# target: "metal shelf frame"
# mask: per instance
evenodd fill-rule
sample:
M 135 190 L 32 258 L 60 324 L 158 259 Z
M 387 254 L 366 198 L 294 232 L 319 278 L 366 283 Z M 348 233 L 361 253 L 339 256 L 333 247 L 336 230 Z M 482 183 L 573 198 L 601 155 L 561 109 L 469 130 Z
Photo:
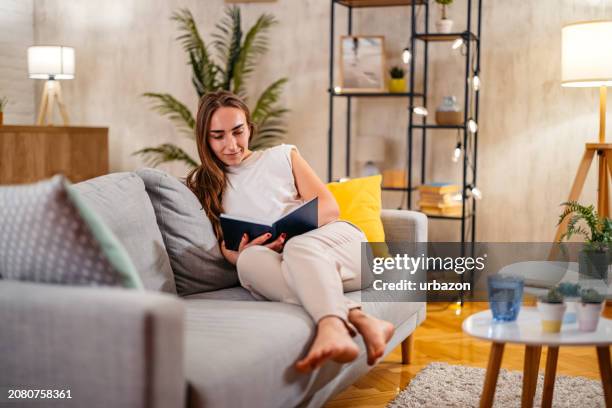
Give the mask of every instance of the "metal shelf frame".
M 411 210 L 413 203 L 413 192 L 419 188 L 413 181 L 414 169 L 413 157 L 415 153 L 413 143 L 415 137 L 420 135 L 422 141 L 420 152 L 420 184 L 425 184 L 427 179 L 426 168 L 428 131 L 457 130 L 462 134 L 461 141 L 463 154 L 461 191 L 462 195 L 462 216 L 428 216 L 433 219 L 460 221 L 461 243 L 469 242 L 474 243 L 476 238 L 476 201 L 467 193 L 476 185 L 477 173 L 478 132 L 471 133 L 466 125 L 471 118 L 478 123 L 479 115 L 479 91 L 472 90 L 471 79 L 475 75 L 481 75 L 481 30 L 482 0 L 467 0 L 466 26 L 464 31 L 444 34 L 429 32 L 430 8 L 434 0 L 330 0 L 331 6 L 330 32 L 329 87 L 328 170 L 327 175 L 328 181 L 333 180 L 334 100 L 339 97 L 346 98 L 345 161 L 345 171 L 343 176 L 350 177 L 351 111 L 353 98 L 370 98 L 391 97 L 399 100 L 406 99 L 408 103 L 408 126 L 406 134 L 407 147 L 406 156 L 407 177 L 405 187 L 382 187 L 386 191 L 397 191 L 404 192 L 406 197 L 406 208 Z M 347 35 L 353 35 L 353 9 L 368 7 L 410 7 L 411 18 L 409 43 L 412 54 L 408 75 L 408 91 L 404 93 L 370 92 L 336 92 L 334 81 L 335 44 L 336 30 L 336 10 L 338 6 L 345 7 L 348 12 Z M 464 39 L 463 54 L 465 59 L 463 124 L 451 126 L 430 124 L 426 123 L 426 117 L 413 114 L 413 108 L 420 105 L 427 107 L 429 86 L 429 44 L 454 41 L 460 38 Z M 416 77 L 417 61 L 421 58 L 417 49 L 417 40 L 422 54 L 422 76 L 421 91 L 416 89 Z M 423 7 L 424 20 L 420 23 L 425 32 L 417 32 L 417 7 Z

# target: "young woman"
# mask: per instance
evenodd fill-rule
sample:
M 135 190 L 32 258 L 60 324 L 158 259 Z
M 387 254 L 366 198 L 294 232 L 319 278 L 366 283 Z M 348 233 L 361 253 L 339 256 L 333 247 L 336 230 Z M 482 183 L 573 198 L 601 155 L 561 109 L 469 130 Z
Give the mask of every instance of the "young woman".
M 305 372 L 315 369 L 329 359 L 342 363 L 351 361 L 357 357 L 359 350 L 352 338 L 358 332 L 362 335 L 367 348 L 368 363 L 373 364 L 381 357 L 394 329 L 391 323 L 377 319 L 364 313 L 360 305 L 344 296 L 343 292 L 361 289 L 360 262 L 361 241 L 366 241 L 362 231 L 351 223 L 338 220 L 339 210 L 334 198 L 294 146 L 282 145 L 261 151 L 252 151 L 247 148 L 255 130 L 246 104 L 230 92 L 220 91 L 203 96 L 199 104 L 196 121 L 197 146 L 201 164 L 187 176 L 187 185 L 197 196 L 212 224 L 224 257 L 236 267 L 241 284 L 257 298 L 302 305 L 316 323 L 317 329 L 315 338 L 307 354 L 296 363 L 296 369 Z M 220 213 L 274 220 L 306 201 L 318 196 L 318 218 L 319 228 L 286 241 L 284 233 L 270 243 L 268 234 L 257 237 L 243 236 L 238 251 L 227 250 L 220 226 Z

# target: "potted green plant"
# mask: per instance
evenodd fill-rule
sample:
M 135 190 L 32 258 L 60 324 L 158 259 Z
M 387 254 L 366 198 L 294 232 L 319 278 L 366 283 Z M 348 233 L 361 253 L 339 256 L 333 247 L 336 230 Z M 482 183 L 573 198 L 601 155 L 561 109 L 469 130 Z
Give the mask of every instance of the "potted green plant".
M 596 331 L 600 316 L 603 310 L 604 302 L 604 298 L 600 293 L 593 289 L 586 289 L 581 292 L 581 301 L 577 306 L 578 326 L 580 331 L 589 332 Z
M 556 333 L 560 332 L 564 314 L 567 306 L 563 302 L 563 296 L 557 288 L 551 288 L 546 295 L 540 297 L 537 302 L 537 308 L 540 314 L 543 332 L 552 333 Z
M 568 217 L 570 216 L 566 232 L 561 236 L 559 242 L 564 239 L 569 240 L 574 234 L 581 235 L 585 238 L 585 244 L 582 250 L 579 254 L 579 276 L 594 279 L 601 279 L 608 283 L 608 267 L 610 263 L 610 253 L 609 249 L 612 242 L 612 219 L 599 216 L 593 205 L 587 206 L 581 205 L 575 201 L 571 201 L 561 204 L 567 206 L 559 218 L 558 226 Z M 586 227 L 579 225 L 579 221 L 583 221 Z
M 580 285 L 576 283 L 568 282 L 562 282 L 557 285 L 558 291 L 562 294 L 564 298 L 564 302 L 566 306 L 566 312 L 562 323 L 575 323 L 577 318 L 577 307 L 580 300 Z
M 3 123 L 3 115 L 4 109 L 8 102 L 8 98 L 6 97 L 1 97 L 0 100 L 0 125 L 4 124 Z
M 405 70 L 399 66 L 395 66 L 390 69 L 390 74 L 391 78 L 389 84 L 389 91 L 393 93 L 399 93 L 406 92 L 406 79 L 404 78 L 405 74 Z
M 441 10 L 442 16 L 440 20 L 436 21 L 436 28 L 439 33 L 449 33 L 452 31 L 453 23 L 452 19 L 448 19 L 446 13 L 448 5 L 449 7 L 453 2 L 453 0 L 435 0 L 435 2 L 441 5 Z
M 247 31 L 243 31 L 241 11 L 236 5 L 225 8 L 225 16 L 215 26 L 211 42 L 205 42 L 191 12 L 187 9 L 181 9 L 173 13 L 171 20 L 177 23 L 180 33 L 177 38 L 187 55 L 187 60 L 191 70 L 191 80 L 199 99 L 208 92 L 223 90 L 230 91 L 244 98 L 249 99 L 252 119 L 258 130 L 249 142 L 249 148 L 254 150 L 263 149 L 282 143 L 287 132 L 285 116 L 288 111 L 282 104 L 282 89 L 289 79 L 281 78 L 266 86 L 253 103 L 248 97 L 247 84 L 255 72 L 259 58 L 267 52 L 269 43 L 268 32 L 278 22 L 274 16 L 266 13 L 259 16 Z M 196 121 L 188 106 L 194 103 L 184 104 L 169 93 L 148 92 L 142 94 L 153 102 L 152 108 L 175 123 L 178 131 L 194 141 Z M 146 147 L 133 153 L 142 156 L 147 164 L 154 166 L 167 162 L 181 161 L 191 169 L 199 165 L 197 158 L 192 157 L 187 151 L 174 143 L 167 142 L 157 146 Z M 260 89 L 262 84 L 258 83 Z

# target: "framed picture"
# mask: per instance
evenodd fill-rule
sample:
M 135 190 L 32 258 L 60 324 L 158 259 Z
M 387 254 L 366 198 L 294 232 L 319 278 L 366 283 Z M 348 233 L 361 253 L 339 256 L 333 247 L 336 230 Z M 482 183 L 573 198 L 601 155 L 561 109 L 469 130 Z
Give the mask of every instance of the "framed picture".
M 341 36 L 340 65 L 340 86 L 343 92 L 385 92 L 385 61 L 384 36 Z

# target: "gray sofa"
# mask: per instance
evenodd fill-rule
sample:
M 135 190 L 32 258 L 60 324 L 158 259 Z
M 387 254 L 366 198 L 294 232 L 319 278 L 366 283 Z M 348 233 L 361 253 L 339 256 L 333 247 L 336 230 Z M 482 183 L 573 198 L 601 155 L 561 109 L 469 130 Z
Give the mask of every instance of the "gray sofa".
M 275 302 L 257 301 L 244 289 L 237 287 L 179 297 L 173 288 L 148 285 L 146 291 L 108 288 L 75 287 L 0 280 L 0 389 L 70 389 L 72 399 L 18 402 L 14 406 L 161 407 L 319 407 L 369 370 L 361 337 L 356 338 L 362 354 L 349 364 L 328 363 L 309 375 L 299 374 L 292 366 L 307 349 L 314 334 L 314 323 L 301 307 Z M 97 209 L 134 259 L 142 276 L 168 267 L 168 257 L 161 245 L 152 245 L 145 253 L 134 250 L 140 240 L 148 243 L 146 234 L 159 236 L 155 216 L 144 210 L 152 207 L 143 194 L 142 179 L 138 188 L 127 202 L 111 196 L 104 200 L 97 199 Z M 425 318 L 425 304 L 401 302 L 363 302 L 365 311 L 395 324 L 396 331 L 387 348 L 386 354 L 402 343 L 402 359 L 407 363 L 412 332 Z M 407 211 L 383 210 L 382 215 L 387 241 L 426 241 L 427 221 L 423 214 Z M 76 186 L 83 191 L 96 189 L 113 179 L 104 176 Z M 142 209 L 137 220 L 121 216 L 121 208 L 127 204 Z M 358 291 L 346 294 L 351 298 L 360 300 Z

